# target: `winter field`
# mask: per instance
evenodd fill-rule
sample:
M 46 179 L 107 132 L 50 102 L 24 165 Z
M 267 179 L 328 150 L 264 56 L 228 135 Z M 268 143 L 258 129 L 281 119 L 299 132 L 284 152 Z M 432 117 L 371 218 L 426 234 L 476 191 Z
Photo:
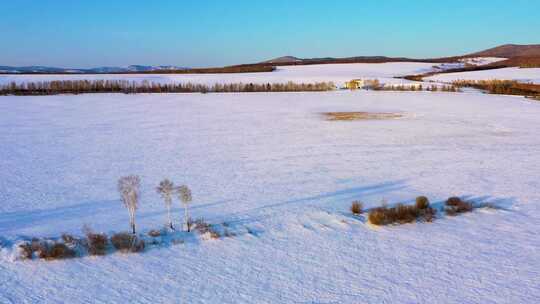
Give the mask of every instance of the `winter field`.
M 0 278 L 0 303 L 536 303 L 540 297 L 540 137 L 540 103 L 522 97 L 484 94 L 472 91 L 461 93 L 431 92 L 335 91 L 310 93 L 140 94 L 99 94 L 28 97 L 0 96 Z M 141 234 L 165 226 L 166 207 L 154 188 L 164 178 L 189 185 L 193 192 L 192 216 L 213 223 L 225 223 L 237 236 L 215 239 L 187 238 L 184 243 L 154 248 L 135 254 L 116 253 L 102 257 L 87 257 L 58 261 L 22 261 L 14 259 L 15 252 L 9 245 L 26 236 L 54 237 L 66 232 L 81 236 L 84 223 L 99 232 L 128 231 L 128 214 L 121 202 L 116 187 L 119 176 L 139 174 L 143 183 L 136 223 Z M 346 65 L 292 67 L 271 74 L 235 75 L 143 75 L 163 82 L 178 78 L 214 82 L 220 79 L 228 81 L 334 81 L 338 83 L 358 77 L 379 77 L 393 82 L 392 76 L 418 73 L 431 68 L 432 64 L 400 64 Z M 479 209 L 453 218 L 440 213 L 434 222 L 375 227 L 367 223 L 365 216 L 353 216 L 349 210 L 352 200 L 361 200 L 367 208 L 379 206 L 382 201 L 412 203 L 417 195 L 427 195 L 435 206 L 456 195 L 470 200 L 495 203 L 500 209 Z M 321 113 L 338 111 L 401 113 L 403 118 L 386 120 L 326 121 Z M 176 200 L 173 210 L 175 224 L 180 225 L 184 211 Z M 37 78 L 58 76 L 0 76 L 0 80 Z
M 125 79 L 132 81 L 141 82 L 145 80 L 158 83 L 175 83 L 180 82 L 212 85 L 216 83 L 283 83 L 291 81 L 299 83 L 303 82 L 310 83 L 332 81 L 340 85 L 352 79 L 362 77 L 379 79 L 384 83 L 405 83 L 410 81 L 392 78 L 396 76 L 400 76 L 431 71 L 433 64 L 427 63 L 398 62 L 398 63 L 363 64 L 337 64 L 294 66 L 280 66 L 275 72 L 267 73 L 208 74 L 146 74 L 102 75 L 98 74 L 92 75 L 0 75 L 0 84 L 14 82 L 18 83 L 57 80 L 92 80 L 97 79 L 114 80 Z
M 540 84 L 540 68 L 525 68 L 509 67 L 511 68 L 506 68 L 469 72 L 460 72 L 444 74 L 440 74 L 425 78 L 424 80 L 440 82 L 450 82 L 458 80 L 515 80 L 520 82 Z

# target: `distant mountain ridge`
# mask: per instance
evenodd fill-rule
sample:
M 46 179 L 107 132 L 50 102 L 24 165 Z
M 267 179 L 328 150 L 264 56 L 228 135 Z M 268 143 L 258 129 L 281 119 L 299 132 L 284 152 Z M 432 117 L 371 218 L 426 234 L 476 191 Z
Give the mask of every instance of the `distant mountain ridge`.
M 296 62 L 304 60 L 293 56 L 283 56 L 281 57 L 276 58 L 269 60 L 263 62 L 266 63 L 281 63 Z
M 61 73 L 72 74 L 117 73 L 134 73 L 139 72 L 162 71 L 168 71 L 185 70 L 189 69 L 185 67 L 169 66 L 155 66 L 135 65 L 131 65 L 126 67 L 100 67 L 83 69 L 75 68 L 62 68 L 42 66 L 26 66 L 22 67 L 0 66 L 0 73 L 8 73 L 12 74 L 27 73 Z
M 497 57 L 501 58 L 514 59 L 499 63 L 498 65 L 505 64 L 511 64 L 515 62 L 531 61 L 536 62 L 536 57 L 540 58 L 540 44 L 521 45 L 513 44 L 507 44 L 474 53 L 449 57 L 418 59 L 402 57 L 370 56 L 360 56 L 337 58 L 333 57 L 311 58 L 301 58 L 289 55 L 258 63 L 256 64 L 293 65 L 320 64 L 331 63 L 376 63 L 404 61 L 409 62 L 432 62 L 436 63 L 447 62 L 456 62 L 461 59 L 475 57 Z
M 540 56 L 540 44 L 523 45 L 511 44 L 506 44 L 478 52 L 467 55 L 473 57 L 499 57 L 503 58 L 526 57 L 536 57 Z
M 191 68 L 172 66 L 157 66 L 131 65 L 127 67 L 102 67 L 82 69 L 72 68 L 63 68 L 39 66 L 11 67 L 13 66 L 0 66 L 0 74 L 81 74 L 134 73 L 176 73 L 180 74 L 203 73 L 221 73 L 268 72 L 273 71 L 275 66 L 300 65 L 346 63 L 371 63 L 404 62 L 445 63 L 451 63 L 458 62 L 464 58 L 485 57 L 491 57 L 508 58 L 505 60 L 491 63 L 481 67 L 484 69 L 516 66 L 523 67 L 540 67 L 540 44 L 519 45 L 515 44 L 507 44 L 484 50 L 479 52 L 449 57 L 418 59 L 403 57 L 369 56 L 359 56 L 338 58 L 332 57 L 308 58 L 301 58 L 290 55 L 280 57 L 260 62 L 213 68 Z

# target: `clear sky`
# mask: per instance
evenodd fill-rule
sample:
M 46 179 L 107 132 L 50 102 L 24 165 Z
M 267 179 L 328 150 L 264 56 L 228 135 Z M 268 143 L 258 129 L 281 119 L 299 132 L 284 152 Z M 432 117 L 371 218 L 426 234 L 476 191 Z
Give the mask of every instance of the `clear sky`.
M 340 1 L 320 0 L 214 0 L 139 1 L 133 0 L 8 0 L 0 2 L 0 65 L 42 65 L 67 67 L 123 66 L 133 64 L 158 65 L 174 65 L 191 67 L 206 66 L 217 66 L 260 61 L 285 55 L 304 57 L 341 57 L 363 55 L 375 55 L 421 57 L 434 57 L 467 53 L 507 43 L 526 44 L 540 43 L 540 0 L 437 0 Z

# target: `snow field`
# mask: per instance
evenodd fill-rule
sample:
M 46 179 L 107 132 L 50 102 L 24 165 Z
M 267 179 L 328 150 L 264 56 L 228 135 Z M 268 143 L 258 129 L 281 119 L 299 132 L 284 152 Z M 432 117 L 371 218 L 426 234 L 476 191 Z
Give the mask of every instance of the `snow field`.
M 430 70 L 433 64 L 427 63 L 396 62 L 398 63 L 364 64 L 331 64 L 296 66 L 279 66 L 275 72 L 261 73 L 206 74 L 129 74 L 117 75 L 111 74 L 105 75 L 101 74 L 95 75 L 0 75 L 0 85 L 13 82 L 20 83 L 59 80 L 95 80 L 99 79 L 110 80 L 126 80 L 139 82 L 146 81 L 159 83 L 188 83 L 212 85 L 218 83 L 222 84 L 229 83 L 285 83 L 290 81 L 298 83 L 309 83 L 333 81 L 336 85 L 340 86 L 354 78 L 375 78 L 380 79 L 382 83 L 392 83 L 396 84 L 407 83 L 407 80 L 396 79 L 392 77 L 423 73 Z
M 189 185 L 193 191 L 192 214 L 213 223 L 227 222 L 233 227 L 249 227 L 253 232 L 232 238 L 186 243 L 130 255 L 121 254 L 48 263 L 12 261 L 4 254 L 0 259 L 0 303 L 126 302 L 199 303 L 310 303 L 314 302 L 367 303 L 464 303 L 534 303 L 539 296 L 540 242 L 539 152 L 540 106 L 523 98 L 472 93 L 388 92 L 341 91 L 312 93 L 168 94 L 93 94 L 76 96 L 0 97 L 0 138 L 0 234 L 7 242 L 22 236 L 56 236 L 64 232 L 79 234 L 84 223 L 101 232 L 128 230 L 128 216 L 115 189 L 118 177 L 138 173 L 142 179 L 142 198 L 136 221 L 141 232 L 165 225 L 166 208 L 154 189 L 163 177 Z M 374 228 L 349 214 L 350 201 L 361 200 L 367 208 L 379 205 L 381 201 L 412 203 L 417 195 L 425 195 L 438 204 L 453 194 L 498 204 L 508 210 L 479 210 L 454 218 L 446 217 L 433 223 Z M 326 121 L 320 113 L 339 111 L 407 113 L 404 119 L 363 121 Z M 180 223 L 183 211 L 178 203 L 172 208 L 176 225 Z
M 462 72 L 439 74 L 424 78 L 427 81 L 432 81 L 449 83 L 458 80 L 515 80 L 520 82 L 540 84 L 540 68 L 525 68 L 509 67 L 511 68 L 506 68 L 468 72 Z

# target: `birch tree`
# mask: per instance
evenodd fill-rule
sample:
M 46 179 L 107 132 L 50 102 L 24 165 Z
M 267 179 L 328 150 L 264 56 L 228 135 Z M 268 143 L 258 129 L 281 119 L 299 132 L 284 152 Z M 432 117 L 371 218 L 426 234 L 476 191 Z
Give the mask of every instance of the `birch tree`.
M 184 222 L 187 228 L 188 233 L 190 230 L 189 213 L 189 209 L 188 211 L 189 204 L 192 200 L 192 195 L 191 191 L 188 186 L 184 185 L 182 185 L 177 188 L 177 194 L 184 207 Z
M 174 230 L 173 224 L 172 222 L 171 213 L 172 197 L 175 189 L 173 184 L 170 180 L 166 179 L 165 179 L 160 182 L 158 187 L 156 187 L 156 190 L 158 194 L 160 194 L 164 201 L 167 208 L 168 220 L 169 227 L 173 230 Z
M 140 177 L 136 175 L 128 175 L 120 178 L 118 182 L 118 190 L 120 193 L 122 201 L 124 205 L 127 209 L 129 213 L 130 219 L 130 226 L 134 235 L 136 233 L 135 224 L 135 214 L 138 206 L 140 183 Z

